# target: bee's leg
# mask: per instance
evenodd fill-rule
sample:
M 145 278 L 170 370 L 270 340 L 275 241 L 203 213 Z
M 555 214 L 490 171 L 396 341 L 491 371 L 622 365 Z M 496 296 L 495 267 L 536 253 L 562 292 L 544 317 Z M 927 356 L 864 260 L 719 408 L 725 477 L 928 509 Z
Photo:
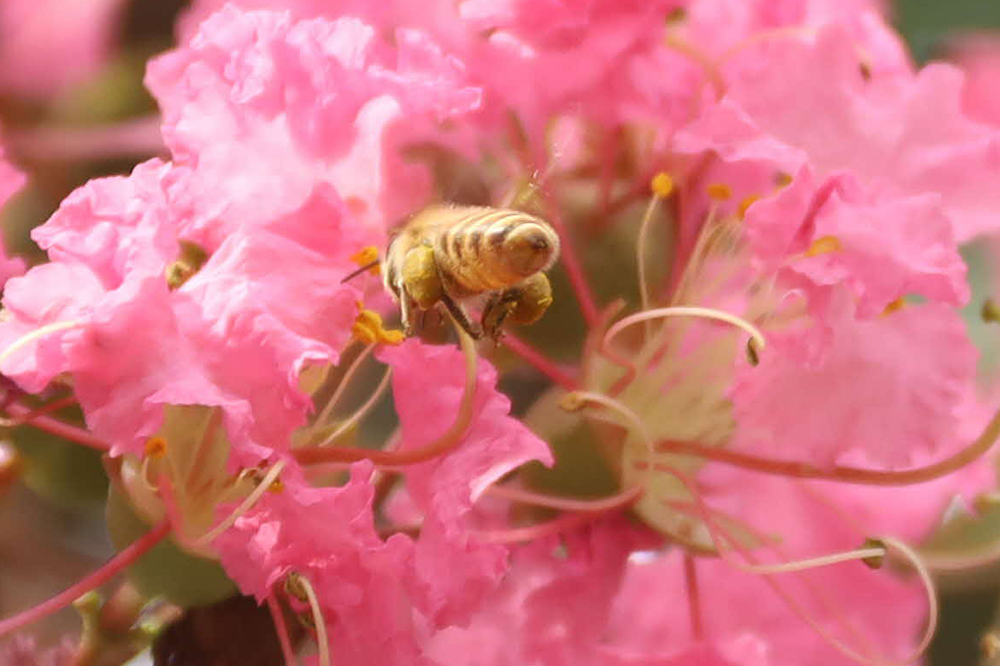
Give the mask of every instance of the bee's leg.
M 443 293 L 440 299 L 457 324 L 476 341 L 483 337 L 483 333 L 481 328 L 471 322 L 463 307 L 453 300 L 447 293 Z
M 502 335 L 502 326 L 504 322 L 517 305 L 519 294 L 516 289 L 508 289 L 497 294 L 491 295 L 484 307 L 481 318 L 481 323 L 485 335 L 492 338 L 497 345 Z
M 531 324 L 538 320 L 544 313 L 552 302 L 551 287 L 545 274 L 539 273 L 514 286 L 509 288 L 490 298 L 483 313 L 482 321 L 485 332 L 495 340 L 499 340 L 502 326 L 506 320 L 519 324 Z
M 407 337 L 413 335 L 413 324 L 414 320 L 415 304 L 412 298 L 404 292 L 400 299 L 400 311 L 401 325 Z

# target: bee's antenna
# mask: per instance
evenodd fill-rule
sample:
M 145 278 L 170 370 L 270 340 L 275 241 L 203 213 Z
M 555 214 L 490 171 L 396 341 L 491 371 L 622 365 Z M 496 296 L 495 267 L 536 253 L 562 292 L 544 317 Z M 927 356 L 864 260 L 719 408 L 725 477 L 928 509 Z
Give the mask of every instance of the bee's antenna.
M 372 261 L 362 265 L 357 269 L 350 273 L 341 280 L 342 284 L 349 281 L 358 275 L 366 271 L 379 265 L 380 261 L 378 258 Z

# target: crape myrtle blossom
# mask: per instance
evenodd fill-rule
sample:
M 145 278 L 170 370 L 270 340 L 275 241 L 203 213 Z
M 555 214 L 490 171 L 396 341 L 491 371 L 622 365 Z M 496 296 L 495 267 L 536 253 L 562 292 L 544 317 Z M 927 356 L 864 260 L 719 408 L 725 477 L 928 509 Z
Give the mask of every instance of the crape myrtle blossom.
M 94 75 L 110 57 L 115 40 L 115 35 L 125 4 L 122 0 L 83 0 L 66 4 L 58 0 L 8 0 L 0 6 L 0 90 L 29 97 L 42 98 L 56 95 Z
M 418 635 L 467 614 L 478 597 L 498 583 L 506 562 L 506 545 L 476 541 L 463 531 L 474 502 L 487 486 L 528 460 L 552 461 L 545 444 L 507 414 L 510 403 L 495 390 L 496 374 L 471 354 L 409 342 L 383 358 L 393 368 L 402 423 L 398 451 L 379 460 L 411 465 L 409 488 L 427 523 L 418 540 L 400 534 L 384 542 L 374 530 L 372 469 L 363 462 L 343 488 L 313 488 L 289 452 L 292 442 L 340 441 L 329 423 L 303 428 L 313 405 L 309 395 L 352 339 L 399 344 L 372 311 L 358 309 L 367 289 L 340 280 L 356 266 L 351 257 L 364 247 L 385 242 L 384 215 L 374 216 L 380 193 L 351 191 L 346 205 L 332 185 L 331 157 L 346 155 L 355 170 L 379 163 L 381 128 L 404 109 L 412 120 L 429 113 L 437 123 L 453 110 L 442 104 L 441 90 L 456 64 L 449 58 L 433 59 L 433 44 L 415 33 L 398 69 L 388 45 L 371 43 L 372 30 L 355 19 L 293 23 L 286 14 L 229 12 L 207 24 L 208 33 L 230 42 L 204 49 L 219 58 L 241 43 L 248 63 L 285 63 L 286 72 L 271 72 L 276 90 L 266 90 L 266 78 L 220 80 L 214 97 L 201 88 L 209 74 L 200 58 L 171 54 L 151 67 L 151 84 L 202 95 L 188 104 L 219 124 L 207 135 L 197 135 L 187 108 L 166 116 L 165 134 L 176 153 L 174 161 L 141 163 L 129 176 L 94 180 L 71 195 L 34 237 L 52 259 L 6 289 L 5 373 L 30 392 L 70 381 L 90 429 L 118 460 L 116 482 L 148 521 L 171 525 L 176 541 L 191 552 L 220 558 L 236 582 L 263 601 L 274 596 L 273 585 L 318 592 L 322 601 L 311 607 L 316 622 L 326 621 L 340 650 L 362 664 L 373 651 L 385 652 L 387 663 L 415 663 Z M 357 83 L 329 101 L 289 85 L 299 71 L 303 87 L 320 74 L 309 62 L 327 69 L 331 92 L 343 75 Z M 407 406 L 428 372 L 439 380 L 438 421 L 420 417 L 424 405 Z M 222 165 L 222 127 L 228 126 L 258 149 Z M 348 532 L 320 544 L 301 533 L 329 523 L 350 525 Z M 270 166 L 295 158 L 299 160 L 279 189 L 263 187 L 277 176 Z M 328 133 L 329 145 L 318 145 L 309 127 L 343 128 L 344 137 Z M 474 88 L 456 88 L 455 105 L 475 106 Z M 416 615 L 387 636 L 361 628 L 387 627 L 412 612 Z M 368 596 L 376 587 L 401 596 L 396 605 Z M 364 571 L 371 578 L 351 592 L 340 583 Z M 357 565 L 353 568 L 307 565 L 318 557 Z M 286 112 L 285 96 L 302 99 L 299 117 Z M 265 156 L 260 148 L 269 143 L 286 157 Z M 229 115 L 197 106 L 227 103 Z M 275 500 L 259 491 L 283 487 Z M 258 31 L 273 34 L 270 44 L 258 40 Z M 351 143 L 352 131 L 364 134 L 364 142 Z M 223 24 L 233 31 L 222 35 L 211 26 Z M 287 521 L 309 516 L 298 528 Z M 350 459 L 369 455 L 343 450 Z
M 491 2 L 432 3 L 418 14 L 409 3 L 242 2 L 220 8 L 199 2 L 181 29 L 185 44 L 149 63 L 146 82 L 162 108 L 169 160 L 141 163 L 130 175 L 94 180 L 76 191 L 33 236 L 52 260 L 8 283 L 0 332 L 0 371 L 27 393 L 71 387 L 90 432 L 38 417 L 30 421 L 107 451 L 113 483 L 151 530 L 88 583 L 92 587 L 166 535 L 187 552 L 219 561 L 238 588 L 272 609 L 289 663 L 294 659 L 281 605 L 302 616 L 323 663 L 476 664 L 896 663 L 910 661 L 925 648 L 937 616 L 921 556 L 911 548 L 938 526 L 947 508 L 994 485 L 986 452 L 1000 426 L 980 423 L 973 382 L 976 354 L 955 311 L 970 298 L 957 242 L 994 229 L 997 131 L 963 114 L 959 72 L 943 64 L 915 70 L 893 32 L 867 2 Z M 554 312 L 578 306 L 582 332 L 565 317 L 556 350 L 529 329 L 505 337 L 506 353 L 459 336 L 459 346 L 403 338 L 374 311 L 382 287 L 366 272 L 343 282 L 404 217 L 437 200 L 520 207 L 548 218 L 563 238 Z M 630 226 L 637 230 L 634 257 L 614 257 L 616 273 L 638 273 L 617 301 L 594 296 L 585 248 Z M 518 419 L 497 385 L 534 367 L 541 393 Z M 399 428 L 387 438 L 373 439 L 359 425 L 390 386 Z M 345 409 L 345 397 L 369 363 L 385 374 L 360 407 Z M 54 602 L 0 624 L 1 634 L 57 606 Z M 16 416 L 30 411 L 11 387 L 6 406 Z M 550 473 L 522 469 L 531 460 L 554 466 Z

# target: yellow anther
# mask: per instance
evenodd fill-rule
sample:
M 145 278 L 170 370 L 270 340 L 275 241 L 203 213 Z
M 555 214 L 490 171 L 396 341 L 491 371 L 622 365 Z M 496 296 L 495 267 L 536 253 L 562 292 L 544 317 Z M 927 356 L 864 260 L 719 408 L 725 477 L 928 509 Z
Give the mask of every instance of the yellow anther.
M 163 437 L 155 436 L 146 440 L 144 447 L 145 455 L 150 458 L 155 459 L 161 459 L 167 454 L 167 442 Z
M 665 172 L 660 172 L 655 175 L 651 181 L 651 189 L 656 196 L 664 199 L 670 196 L 674 187 L 673 181 L 670 175 Z
M 406 337 L 401 330 L 385 328 L 380 315 L 374 311 L 364 308 L 363 303 L 358 302 L 359 313 L 352 327 L 352 333 L 356 339 L 365 344 L 383 343 L 393 345 L 399 345 Z
M 744 219 L 747 209 L 754 203 L 760 199 L 759 195 L 753 194 L 744 198 L 739 204 L 737 211 L 738 219 L 743 220 Z
M 280 478 L 277 478 L 273 481 L 272 481 L 268 487 L 268 491 L 275 494 L 283 492 L 285 488 L 283 482 Z
M 812 257 L 824 254 L 840 251 L 842 247 L 840 240 L 834 236 L 823 236 L 814 240 L 805 253 L 805 256 Z
M 885 316 L 889 315 L 903 308 L 906 304 L 905 297 L 899 297 L 886 305 L 882 312 L 882 315 Z
M 746 357 L 751 366 L 756 367 L 760 364 L 760 358 L 758 345 L 753 338 L 750 338 L 746 345 Z
M 1000 323 L 1000 308 L 994 300 L 990 298 L 985 300 L 981 309 L 981 317 L 984 322 L 989 323 Z
M 720 201 L 725 201 L 730 199 L 733 195 L 731 187 L 724 183 L 711 183 L 706 188 L 706 192 L 710 198 Z
M 793 176 L 787 173 L 783 172 L 779 172 L 775 175 L 774 180 L 775 184 L 779 189 L 788 186 L 793 180 Z
M 362 267 L 370 266 L 369 272 L 374 275 L 380 274 L 380 266 L 378 262 L 379 256 L 378 248 L 374 246 L 367 246 L 350 257 L 352 261 Z

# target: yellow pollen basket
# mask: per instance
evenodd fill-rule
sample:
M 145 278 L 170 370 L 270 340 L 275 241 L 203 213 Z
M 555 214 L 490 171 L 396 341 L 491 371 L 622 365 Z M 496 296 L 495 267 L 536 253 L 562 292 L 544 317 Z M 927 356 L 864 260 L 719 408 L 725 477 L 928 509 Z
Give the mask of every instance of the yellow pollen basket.
M 828 235 L 815 239 L 805 253 L 805 257 L 813 257 L 828 253 L 837 252 L 842 250 L 842 245 L 839 239 L 835 236 Z
M 364 307 L 363 303 L 358 302 L 359 313 L 352 327 L 352 333 L 355 338 L 365 344 L 383 343 L 393 345 L 401 344 L 405 337 L 403 331 L 396 329 L 385 329 L 381 316 L 377 313 Z

